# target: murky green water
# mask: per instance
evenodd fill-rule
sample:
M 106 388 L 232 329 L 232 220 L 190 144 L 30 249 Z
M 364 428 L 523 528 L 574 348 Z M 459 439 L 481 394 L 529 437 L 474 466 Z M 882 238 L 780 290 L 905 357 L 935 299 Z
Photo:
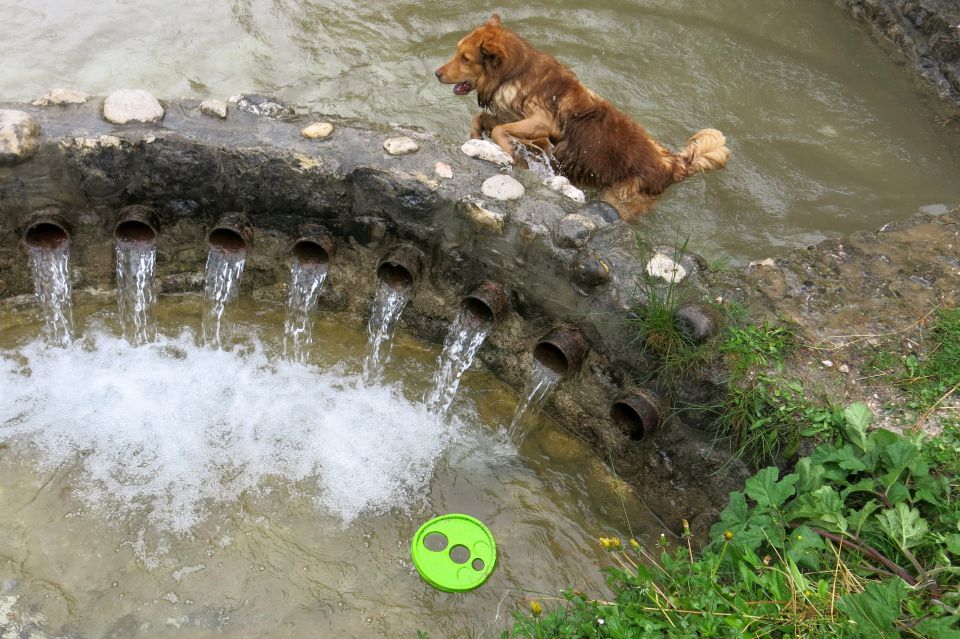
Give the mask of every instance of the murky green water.
M 684 0 L 521 2 L 511 0 L 497 5 L 508 25 L 573 68 L 584 82 L 635 117 L 663 142 L 677 147 L 695 130 L 709 125 L 726 132 L 734 159 L 723 172 L 675 186 L 640 228 L 662 243 L 690 235 L 693 251 L 740 260 L 763 257 L 847 231 L 874 228 L 922 209 L 937 211 L 960 203 L 960 138 L 957 130 L 938 127 L 935 107 L 920 96 L 910 70 L 892 61 L 844 12 L 826 0 L 728 0 L 712 3 Z M 0 2 L 1 100 L 30 99 L 56 85 L 102 94 L 121 87 L 145 87 L 160 96 L 226 97 L 242 92 L 272 93 L 305 109 L 425 126 L 452 142 L 465 140 L 475 98 L 459 98 L 433 78 L 433 70 L 450 56 L 459 37 L 488 16 L 489 5 L 472 3 L 257 0 L 205 3 L 152 0 L 91 3 L 4 0 Z
M 595 538 L 612 532 L 650 542 L 661 531 L 654 519 L 578 441 L 545 418 L 528 423 L 529 433 L 519 451 L 501 437 L 518 399 L 515 393 L 485 373 L 467 372 L 449 424 L 436 424 L 419 404 L 435 366 L 438 349 L 400 334 L 383 385 L 367 388 L 358 382 L 365 338 L 361 321 L 330 316 L 317 319 L 314 361 L 308 366 L 280 362 L 283 309 L 265 309 L 244 299 L 234 313 L 241 344 L 230 353 L 195 347 L 191 336 L 176 337 L 184 327 L 199 330 L 201 301 L 195 296 L 161 298 L 159 345 L 133 349 L 119 339 L 112 297 L 86 298 L 74 315 L 84 338 L 71 349 L 47 348 L 34 343 L 39 330 L 34 312 L 0 313 L 0 635 L 38 628 L 37 637 L 329 637 L 412 637 L 419 628 L 437 637 L 496 636 L 516 605 L 526 605 L 527 591 L 551 595 L 571 586 L 598 595 L 605 592 L 599 568 L 606 563 Z M 485 585 L 471 594 L 451 595 L 432 590 L 416 575 L 409 558 L 409 541 L 420 523 L 444 512 L 467 512 L 489 524 L 501 553 L 495 572 Z

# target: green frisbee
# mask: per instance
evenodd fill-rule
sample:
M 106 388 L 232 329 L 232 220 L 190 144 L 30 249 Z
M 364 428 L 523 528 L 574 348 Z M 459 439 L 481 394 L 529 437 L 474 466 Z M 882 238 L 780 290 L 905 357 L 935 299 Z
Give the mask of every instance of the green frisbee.
M 421 577 L 434 588 L 447 592 L 466 592 L 481 586 L 493 571 L 496 560 L 496 546 L 492 534 L 482 522 L 465 514 L 448 514 L 431 519 L 419 527 L 411 542 L 411 558 Z

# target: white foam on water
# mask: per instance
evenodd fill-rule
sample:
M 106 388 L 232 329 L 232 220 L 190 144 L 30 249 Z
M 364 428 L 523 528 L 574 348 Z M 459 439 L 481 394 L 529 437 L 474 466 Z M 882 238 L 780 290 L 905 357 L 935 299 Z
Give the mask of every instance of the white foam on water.
M 82 459 L 84 481 L 78 490 L 87 502 L 121 518 L 132 512 L 149 513 L 150 522 L 162 530 L 187 531 L 204 517 L 212 502 L 234 500 L 245 490 L 256 489 L 268 475 L 315 487 L 317 505 L 347 523 L 363 514 L 378 514 L 396 507 L 408 509 L 424 497 L 438 460 L 463 430 L 460 420 L 442 424 L 423 406 L 405 399 L 396 385 L 364 385 L 359 377 L 321 370 L 269 357 L 259 343 L 230 352 L 196 347 L 193 334 L 186 332 L 177 338 L 160 337 L 156 343 L 133 349 L 122 339 L 97 333 L 64 348 L 52 348 L 35 341 L 15 351 L 0 352 L 0 441 L 22 437 L 33 443 L 45 471 Z

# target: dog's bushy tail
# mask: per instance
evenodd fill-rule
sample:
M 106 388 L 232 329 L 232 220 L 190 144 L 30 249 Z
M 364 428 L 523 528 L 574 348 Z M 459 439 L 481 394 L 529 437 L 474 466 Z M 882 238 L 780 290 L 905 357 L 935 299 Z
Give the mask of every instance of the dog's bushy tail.
M 685 147 L 679 154 L 685 169 L 683 177 L 697 173 L 710 171 L 723 168 L 730 157 L 730 150 L 725 146 L 726 140 L 724 135 L 717 129 L 701 129 L 689 139 Z

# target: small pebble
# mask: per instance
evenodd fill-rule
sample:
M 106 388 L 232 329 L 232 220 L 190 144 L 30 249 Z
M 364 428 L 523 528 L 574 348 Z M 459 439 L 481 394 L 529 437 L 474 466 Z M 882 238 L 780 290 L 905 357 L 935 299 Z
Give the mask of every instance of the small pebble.
M 524 195 L 525 190 L 522 184 L 514 178 L 508 175 L 500 175 L 493 176 L 484 181 L 481 187 L 482 193 L 488 197 L 502 201 L 518 199 Z
M 211 99 L 201 101 L 200 109 L 203 114 L 216 117 L 223 119 L 227 118 L 227 105 L 225 101 Z
M 830 368 L 834 365 L 832 361 L 830 360 L 822 360 L 821 363 L 825 368 Z
M 314 122 L 301 130 L 301 134 L 306 138 L 311 139 L 325 139 L 332 135 L 334 128 L 332 124 L 327 122 Z
M 31 105 L 38 106 L 63 105 L 84 103 L 90 97 L 86 93 L 74 90 L 64 89 L 53 89 L 44 95 L 34 100 Z
M 419 150 L 419 147 L 415 141 L 408 137 L 403 136 L 386 139 L 383 144 L 383 148 L 392 156 L 399 156 L 413 153 Z
M 106 120 L 114 124 L 125 124 L 133 122 L 144 123 L 158 123 L 164 118 L 164 110 L 161 104 L 153 95 L 146 91 L 137 89 L 127 89 L 113 92 L 104 100 L 103 109 L 103 115 Z
M 842 364 L 837 367 L 840 372 L 845 374 L 850 372 L 850 367 L 846 364 Z
M 437 162 L 435 165 L 435 174 L 440 178 L 447 179 L 451 179 L 453 176 L 452 168 L 449 164 L 442 162 Z

